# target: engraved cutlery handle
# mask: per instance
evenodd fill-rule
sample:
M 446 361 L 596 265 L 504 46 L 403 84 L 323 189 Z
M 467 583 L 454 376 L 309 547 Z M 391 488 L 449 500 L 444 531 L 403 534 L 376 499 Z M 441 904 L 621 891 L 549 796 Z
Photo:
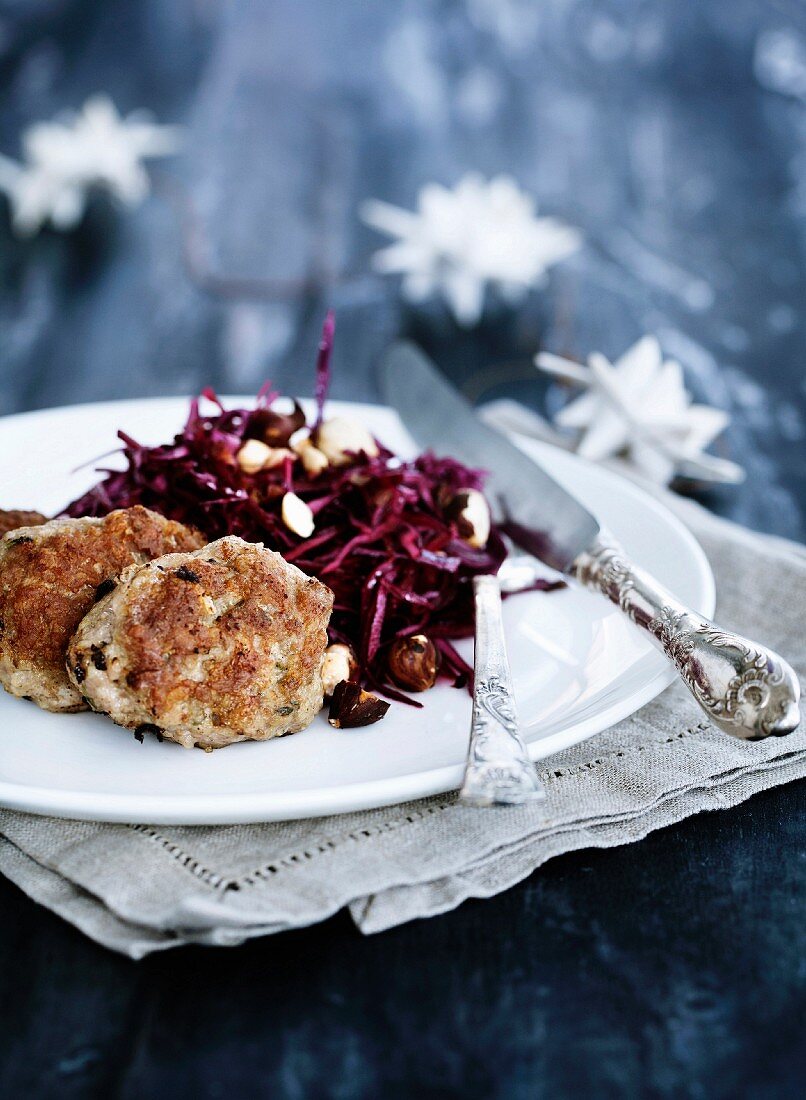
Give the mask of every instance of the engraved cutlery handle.
M 474 578 L 475 610 L 475 639 L 473 707 L 468 761 L 459 800 L 476 806 L 515 805 L 546 797 L 519 732 L 503 629 L 500 586 L 496 577 L 487 575 Z
M 800 685 L 792 667 L 776 653 L 741 636 L 722 629 L 685 606 L 649 574 L 631 563 L 620 546 L 602 531 L 590 548 L 577 557 L 568 572 L 585 586 L 603 594 L 649 634 L 675 666 L 688 689 L 714 724 L 729 734 L 745 740 L 759 740 L 771 735 L 780 736 L 790 733 L 798 726 Z

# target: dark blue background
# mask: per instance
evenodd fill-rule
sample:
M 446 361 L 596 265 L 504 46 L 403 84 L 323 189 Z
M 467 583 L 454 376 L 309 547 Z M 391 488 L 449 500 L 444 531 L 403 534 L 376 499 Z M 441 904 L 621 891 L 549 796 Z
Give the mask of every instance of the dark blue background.
M 529 363 L 538 345 L 581 355 L 596 347 L 613 356 L 650 330 L 682 362 L 695 395 L 732 412 L 734 422 L 721 447 L 749 469 L 746 485 L 709 494 L 712 507 L 756 528 L 802 539 L 806 533 L 806 473 L 803 305 L 806 280 L 806 8 L 797 0 L 463 0 L 232 0 L 32 0 L 0 3 L 0 151 L 16 156 L 23 127 L 106 90 L 123 111 L 144 107 L 189 129 L 185 153 L 154 166 L 154 195 L 136 212 L 119 213 L 99 199 L 78 232 L 17 241 L 0 213 L 0 412 L 121 396 L 190 392 L 204 385 L 248 393 L 269 375 L 281 389 L 308 393 L 319 325 L 326 306 L 338 309 L 335 396 L 377 398 L 374 365 L 379 351 L 398 333 L 414 334 L 473 398 L 510 394 L 542 408 L 546 390 Z M 803 1080 L 803 786 L 770 792 L 729 813 L 706 815 L 620 850 L 577 854 L 555 861 L 509 894 L 366 941 L 343 920 L 228 951 L 183 950 L 136 965 L 105 953 L 5 883 L 0 884 L 0 1091 L 9 1096 L 448 1096 L 794 1096 Z M 382 242 L 356 219 L 358 203 L 370 195 L 411 207 L 422 182 L 452 183 L 470 169 L 511 173 L 550 212 L 583 229 L 587 246 L 515 315 L 488 314 L 477 333 L 463 333 L 436 307 L 416 315 L 402 307 L 394 285 L 369 274 L 368 258 Z

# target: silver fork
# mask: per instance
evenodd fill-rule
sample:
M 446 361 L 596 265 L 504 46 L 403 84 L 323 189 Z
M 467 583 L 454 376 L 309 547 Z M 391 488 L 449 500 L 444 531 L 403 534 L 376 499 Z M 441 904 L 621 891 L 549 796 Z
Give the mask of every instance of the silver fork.
M 546 798 L 545 793 L 520 734 L 503 629 L 501 591 L 501 583 L 496 576 L 486 575 L 474 578 L 475 618 L 474 690 L 469 750 L 463 785 L 460 790 L 460 801 L 473 806 L 517 805 Z

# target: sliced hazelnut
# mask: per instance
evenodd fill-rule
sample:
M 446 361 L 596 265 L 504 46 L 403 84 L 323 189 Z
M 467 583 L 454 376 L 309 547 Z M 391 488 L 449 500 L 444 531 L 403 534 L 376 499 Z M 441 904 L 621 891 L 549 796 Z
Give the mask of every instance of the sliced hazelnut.
M 369 725 L 383 718 L 389 709 L 389 703 L 362 689 L 359 684 L 349 681 L 341 681 L 334 689 L 328 716 L 329 723 L 336 728 L 351 728 Z
M 242 446 L 236 455 L 238 464 L 243 472 L 247 474 L 254 474 L 261 470 L 271 457 L 272 449 L 260 440 L 254 439 L 249 439 Z
M 351 454 L 364 453 L 370 457 L 377 457 L 378 447 L 374 439 L 367 429 L 359 423 L 342 417 L 336 417 L 321 423 L 314 437 L 315 445 L 333 465 L 346 465 L 350 460 Z
M 293 449 L 299 457 L 306 472 L 310 477 L 316 477 L 328 467 L 329 461 L 326 455 L 315 445 L 309 436 L 305 436 L 291 443 Z
M 272 447 L 278 448 L 287 446 L 291 435 L 305 425 L 305 414 L 298 402 L 294 401 L 292 411 L 287 413 L 279 412 L 272 408 L 257 408 L 249 415 L 245 433 L 248 438 L 255 438 Z
M 281 514 L 283 522 L 289 530 L 303 538 L 307 538 L 313 533 L 315 525 L 313 513 L 309 506 L 293 492 L 286 492 L 283 498 L 281 506 Z
M 339 683 L 350 680 L 356 675 L 358 665 L 352 650 L 347 644 L 335 643 L 326 648 L 322 669 L 322 680 L 325 697 L 330 697 Z
M 489 507 L 483 493 L 474 489 L 465 489 L 457 493 L 446 510 L 447 517 L 456 521 L 461 536 L 474 548 L 483 549 L 486 545 L 491 531 L 491 519 Z
M 390 650 L 388 661 L 388 670 L 393 680 L 400 686 L 414 692 L 425 691 L 434 686 L 441 663 L 441 656 L 433 642 L 424 635 L 418 634 L 396 640 Z

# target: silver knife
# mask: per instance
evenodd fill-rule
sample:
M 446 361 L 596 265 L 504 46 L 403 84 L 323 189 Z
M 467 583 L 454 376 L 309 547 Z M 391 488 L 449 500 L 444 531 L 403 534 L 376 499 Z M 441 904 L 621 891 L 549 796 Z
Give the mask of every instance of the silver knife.
M 515 542 L 553 568 L 606 597 L 646 633 L 675 666 L 682 680 L 711 721 L 723 731 L 746 741 L 791 733 L 799 723 L 800 684 L 791 666 L 776 653 L 755 642 L 721 628 L 686 606 L 647 572 L 631 562 L 624 551 L 587 510 L 529 457 L 477 417 L 472 407 L 413 343 L 397 343 L 385 354 L 380 365 L 382 392 L 420 446 L 455 456 L 466 464 L 489 471 L 486 494 L 500 523 Z

